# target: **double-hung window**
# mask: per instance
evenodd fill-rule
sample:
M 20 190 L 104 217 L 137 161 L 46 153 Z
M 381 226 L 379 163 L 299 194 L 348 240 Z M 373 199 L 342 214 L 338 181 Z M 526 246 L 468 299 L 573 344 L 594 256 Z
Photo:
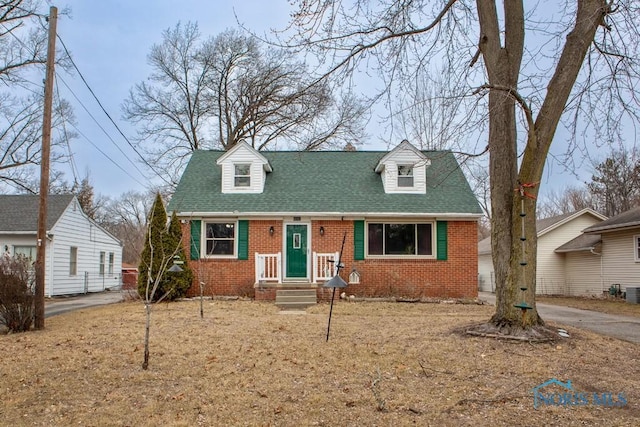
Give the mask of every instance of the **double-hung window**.
M 101 251 L 99 255 L 99 274 L 100 276 L 104 276 L 105 272 L 105 252 L 103 251 Z
M 433 223 L 379 223 L 368 223 L 368 255 L 373 256 L 433 256 Z
M 69 271 L 69 275 L 72 276 L 76 276 L 77 274 L 78 251 L 78 247 L 70 247 L 70 254 Z
M 251 164 L 234 164 L 234 187 L 251 187 L 251 175 L 250 177 L 251 169 Z
M 22 256 L 26 258 L 30 263 L 35 261 L 36 259 L 36 254 L 37 250 L 36 246 L 14 246 L 14 256 Z
M 398 187 L 414 187 L 413 165 L 398 165 L 398 172 L 397 183 Z
M 108 274 L 111 275 L 114 273 L 114 253 L 110 251 L 108 261 L 109 259 L 108 270 Z
M 207 222 L 205 228 L 206 256 L 231 256 L 235 255 L 235 250 L 236 228 L 234 222 Z
M 635 249 L 634 252 L 635 256 L 635 260 L 636 262 L 640 262 L 640 235 L 635 235 L 634 238 L 634 245 Z

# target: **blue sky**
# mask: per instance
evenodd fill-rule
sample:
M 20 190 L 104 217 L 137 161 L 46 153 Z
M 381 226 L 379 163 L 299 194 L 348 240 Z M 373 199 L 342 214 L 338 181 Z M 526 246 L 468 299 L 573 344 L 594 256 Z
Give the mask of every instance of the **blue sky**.
M 71 53 L 76 64 L 106 110 L 130 140 L 135 136 L 135 129 L 121 118 L 122 114 L 121 106 L 133 86 L 147 77 L 151 71 L 146 59 L 152 45 L 161 41 L 162 30 L 175 26 L 178 22 L 197 21 L 203 37 L 214 36 L 228 28 L 237 27 L 239 21 L 256 33 L 266 33 L 272 28 L 282 29 L 288 24 L 291 8 L 287 0 L 240 0 L 222 1 L 186 0 L 122 1 L 66 0 L 63 4 L 46 1 L 58 7 L 60 14 L 68 7 L 71 15 L 59 15 L 57 33 Z M 70 145 L 79 179 L 88 172 L 96 193 L 114 197 L 131 190 L 142 191 L 149 182 L 139 171 L 144 171 L 137 155 L 105 115 L 78 75 L 71 75 L 59 70 L 57 85 L 59 95 L 72 103 L 78 124 L 77 128 L 83 135 L 71 141 Z M 565 185 L 579 185 L 574 175 L 563 171 L 563 167 L 552 163 L 545 168 L 544 189 L 562 189 Z M 386 149 L 378 142 L 381 138 L 374 124 L 368 131 L 371 143 L 365 145 L 365 149 Z M 590 177 L 590 168 L 584 166 L 576 172 L 585 181 Z M 552 151 L 563 153 L 563 140 L 555 141 Z M 66 180 L 74 180 L 70 168 L 65 168 Z

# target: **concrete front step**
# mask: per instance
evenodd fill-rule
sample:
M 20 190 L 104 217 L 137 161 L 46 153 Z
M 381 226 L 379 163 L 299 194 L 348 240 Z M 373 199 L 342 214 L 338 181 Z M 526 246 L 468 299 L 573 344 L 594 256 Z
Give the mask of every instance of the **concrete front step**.
M 317 304 L 317 299 L 316 288 L 312 289 L 284 289 L 276 291 L 276 305 L 282 309 L 304 309 L 310 306 Z

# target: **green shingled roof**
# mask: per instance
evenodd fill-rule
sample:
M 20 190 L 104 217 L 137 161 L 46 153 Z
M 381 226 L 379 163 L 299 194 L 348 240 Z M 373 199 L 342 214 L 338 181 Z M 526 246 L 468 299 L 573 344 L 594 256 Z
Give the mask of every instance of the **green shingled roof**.
M 388 152 L 345 151 L 287 152 L 279 151 L 261 152 L 273 168 L 273 172 L 267 173 L 264 192 L 260 194 L 221 194 L 221 167 L 215 162 L 225 151 L 197 151 L 192 154 L 190 161 L 168 206 L 168 212 L 175 211 L 179 214 L 203 213 L 232 214 L 298 213 L 305 214 L 365 214 L 369 213 L 394 214 L 481 214 L 480 208 L 453 154 L 448 151 L 424 151 L 425 155 L 431 160 L 431 165 L 427 167 L 427 194 L 385 194 L 381 177 L 374 170 L 379 161 Z

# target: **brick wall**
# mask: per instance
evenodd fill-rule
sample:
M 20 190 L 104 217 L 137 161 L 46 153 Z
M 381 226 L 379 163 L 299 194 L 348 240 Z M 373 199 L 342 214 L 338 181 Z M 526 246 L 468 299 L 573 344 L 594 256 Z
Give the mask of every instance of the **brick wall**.
M 360 284 L 348 286 L 344 291 L 349 295 L 364 296 L 433 297 L 477 297 L 477 223 L 473 221 L 448 221 L 448 258 L 445 262 L 432 259 L 403 260 L 397 259 L 368 259 L 354 262 L 353 221 L 328 221 L 313 221 L 310 227 L 312 246 L 311 251 L 326 253 L 340 251 L 343 237 L 347 233 L 342 257 L 345 267 L 341 274 L 345 281 L 354 267 L 361 275 Z M 275 299 L 275 289 L 254 289 L 255 275 L 255 253 L 275 253 L 282 251 L 283 225 L 281 221 L 271 220 L 251 220 L 249 226 L 249 260 L 224 259 L 189 261 L 194 274 L 194 283 L 189 292 L 190 296 L 199 294 L 199 281 L 205 282 L 205 295 L 238 295 L 270 300 Z M 189 223 L 183 225 L 184 242 L 189 242 Z M 327 290 L 319 290 L 320 297 L 326 297 Z M 324 227 L 324 234 L 320 236 L 320 227 Z M 270 227 L 274 227 L 273 236 L 269 232 Z

